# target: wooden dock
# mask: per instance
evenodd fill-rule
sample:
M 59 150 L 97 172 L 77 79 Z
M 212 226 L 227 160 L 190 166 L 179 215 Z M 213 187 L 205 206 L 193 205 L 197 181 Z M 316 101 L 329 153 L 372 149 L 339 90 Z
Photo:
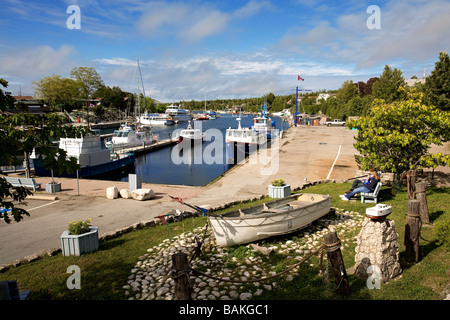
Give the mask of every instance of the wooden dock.
M 149 152 L 155 151 L 165 147 L 177 144 L 177 140 L 175 139 L 166 139 L 156 142 L 157 143 L 147 144 L 143 143 L 143 144 L 144 145 L 130 148 L 127 148 L 115 149 L 115 152 L 122 153 L 134 153 L 135 155 L 148 153 Z

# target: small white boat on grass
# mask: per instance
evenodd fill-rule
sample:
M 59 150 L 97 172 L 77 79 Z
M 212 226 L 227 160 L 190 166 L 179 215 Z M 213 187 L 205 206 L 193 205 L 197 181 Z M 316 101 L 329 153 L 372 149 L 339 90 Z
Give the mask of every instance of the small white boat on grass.
M 319 194 L 296 194 L 288 197 L 277 200 L 245 209 L 241 209 L 218 215 L 210 215 L 209 219 L 216 241 L 219 246 L 230 246 L 249 243 L 271 237 L 291 233 L 301 229 L 307 226 L 330 212 L 331 204 L 331 196 Z

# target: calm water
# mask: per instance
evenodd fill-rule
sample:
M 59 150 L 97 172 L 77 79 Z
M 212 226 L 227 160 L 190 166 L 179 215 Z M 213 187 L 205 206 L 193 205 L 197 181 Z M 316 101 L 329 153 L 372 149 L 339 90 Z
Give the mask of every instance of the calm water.
M 180 185 L 203 186 L 207 184 L 231 168 L 233 165 L 227 164 L 226 157 L 225 133 L 228 128 L 237 128 L 238 124 L 237 115 L 221 114 L 220 117 L 214 120 L 198 121 L 192 121 L 191 124 L 195 127 L 201 128 L 204 133 L 209 129 L 216 129 L 220 131 L 221 135 L 216 131 L 209 131 L 213 136 L 212 141 L 205 141 L 200 145 L 194 145 L 190 156 L 182 153 L 181 145 L 175 145 L 142 155 L 136 156 L 135 167 L 135 173 L 141 178 L 142 182 L 149 183 Z M 159 134 L 160 140 L 167 139 L 170 135 L 175 136 L 175 131 L 187 128 L 188 122 L 184 122 L 171 126 L 155 126 L 153 130 L 153 134 Z M 220 155 L 220 150 L 216 155 L 213 144 L 215 137 L 221 138 L 217 142 L 222 148 L 222 152 L 223 160 L 216 163 L 206 164 L 208 156 L 212 156 L 218 159 Z M 253 116 L 249 115 L 241 115 L 241 126 L 246 127 L 252 126 Z M 281 118 L 277 117 L 273 117 L 277 129 L 281 129 Z M 128 176 L 127 175 L 115 178 L 121 181 L 128 181 Z M 288 124 L 283 121 L 283 130 L 288 129 Z

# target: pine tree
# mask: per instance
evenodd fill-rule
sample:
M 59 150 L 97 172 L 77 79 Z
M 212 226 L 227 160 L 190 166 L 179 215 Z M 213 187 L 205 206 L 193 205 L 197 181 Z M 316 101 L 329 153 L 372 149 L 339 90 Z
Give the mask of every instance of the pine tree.
M 439 56 L 439 61 L 436 62 L 435 68 L 431 73 L 426 79 L 424 91 L 425 91 L 425 99 L 424 99 L 427 104 L 433 105 L 442 110 L 446 111 L 450 111 L 450 59 L 448 53 L 441 52 Z

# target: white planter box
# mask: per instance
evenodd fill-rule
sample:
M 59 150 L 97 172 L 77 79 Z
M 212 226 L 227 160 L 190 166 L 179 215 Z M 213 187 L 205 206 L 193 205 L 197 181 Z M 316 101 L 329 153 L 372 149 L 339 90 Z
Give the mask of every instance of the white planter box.
M 60 182 L 56 182 L 54 183 L 46 183 L 45 188 L 47 193 L 51 193 L 60 192 L 61 190 L 61 184 Z
M 75 255 L 78 256 L 82 254 L 91 252 L 97 250 L 99 246 L 98 233 L 98 227 L 90 227 L 90 231 L 86 233 L 79 235 L 69 235 L 68 230 L 64 231 L 61 237 L 62 254 L 65 256 Z
M 274 198 L 283 198 L 288 196 L 291 194 L 291 190 L 290 185 L 284 184 L 286 185 L 281 186 L 277 186 L 269 185 L 268 188 L 268 193 L 269 197 Z

